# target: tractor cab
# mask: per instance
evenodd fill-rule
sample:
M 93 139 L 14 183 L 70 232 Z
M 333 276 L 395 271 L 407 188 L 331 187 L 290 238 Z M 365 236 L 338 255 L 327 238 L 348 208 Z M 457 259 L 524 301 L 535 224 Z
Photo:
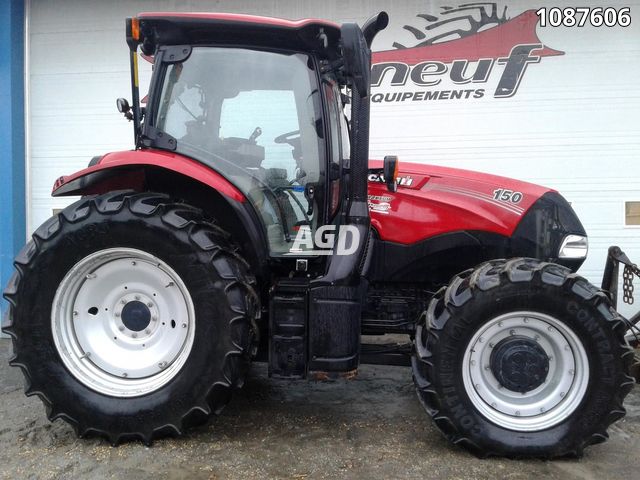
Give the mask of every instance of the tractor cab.
M 304 225 L 314 234 L 318 224 L 329 222 L 336 206 L 327 212 L 327 158 L 338 168 L 341 164 L 342 140 L 337 134 L 335 151 L 327 151 L 324 140 L 329 136 L 324 119 L 323 101 L 332 101 L 332 111 L 341 111 L 335 78 L 327 74 L 322 78 L 316 73 L 319 67 L 313 57 L 303 53 L 270 51 L 228 47 L 192 47 L 190 54 L 180 62 L 162 61 L 158 74 L 162 79 L 151 104 L 147 120 L 157 140 L 159 134 L 171 139 L 174 151 L 199 161 L 219 172 L 244 193 L 260 216 L 264 226 L 270 254 L 276 256 L 289 253 L 297 231 Z M 348 152 L 348 140 L 343 150 Z
M 270 257 L 314 257 L 319 253 L 313 240 L 321 226 L 346 223 L 338 214 L 341 203 L 348 198 L 347 178 L 350 159 L 350 135 L 344 109 L 342 90 L 352 86 L 343 56 L 340 26 L 329 22 L 310 20 L 296 22 L 277 20 L 266 23 L 258 17 L 216 14 L 160 14 L 148 13 L 127 21 L 128 41 L 134 55 L 140 49 L 155 60 L 148 103 L 143 116 L 137 105 L 137 91 L 134 95 L 134 117 L 137 148 L 166 149 L 196 160 L 219 173 L 245 195 L 260 220 L 265 246 Z M 350 68 L 359 70 L 368 68 L 353 57 Z M 299 233 L 304 241 L 295 241 Z

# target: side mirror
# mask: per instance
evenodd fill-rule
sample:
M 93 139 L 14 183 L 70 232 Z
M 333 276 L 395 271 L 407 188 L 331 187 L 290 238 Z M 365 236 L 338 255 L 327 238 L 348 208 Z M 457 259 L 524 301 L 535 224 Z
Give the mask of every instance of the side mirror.
M 124 114 L 130 111 L 130 106 L 128 102 L 125 98 L 118 98 L 116 101 L 117 108 L 119 112 Z
M 383 173 L 385 181 L 388 191 L 392 192 L 396 192 L 397 188 L 397 181 L 399 164 L 397 156 L 385 156 L 383 166 Z
M 132 120 L 133 119 L 133 115 L 131 111 L 131 108 L 128 102 L 125 98 L 118 98 L 116 101 L 116 105 L 119 112 L 123 114 L 128 120 Z

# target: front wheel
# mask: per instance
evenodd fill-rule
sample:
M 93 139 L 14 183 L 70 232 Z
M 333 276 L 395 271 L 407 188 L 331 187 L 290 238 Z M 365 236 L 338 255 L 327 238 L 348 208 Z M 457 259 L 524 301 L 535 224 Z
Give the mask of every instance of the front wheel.
M 423 322 L 417 328 L 413 371 L 419 397 L 438 428 L 453 442 L 466 447 L 481 456 L 500 455 L 515 457 L 554 457 L 572 454 L 580 455 L 585 447 L 606 440 L 608 426 L 626 413 L 621 403 L 634 384 L 628 372 L 634 354 L 624 340 L 625 325 L 603 292 L 563 267 L 530 259 L 492 261 L 456 276 L 447 288 L 440 291 L 432 301 Z

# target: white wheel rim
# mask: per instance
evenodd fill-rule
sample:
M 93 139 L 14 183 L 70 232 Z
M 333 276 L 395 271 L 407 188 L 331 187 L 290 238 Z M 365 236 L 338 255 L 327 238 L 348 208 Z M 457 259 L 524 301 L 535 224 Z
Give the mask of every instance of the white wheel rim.
M 554 317 L 537 312 L 519 311 L 499 316 L 489 321 L 478 330 L 468 344 L 464 355 L 462 371 L 465 390 L 476 408 L 483 416 L 496 425 L 515 431 L 537 431 L 549 428 L 562 422 L 580 405 L 587 389 L 589 377 L 589 366 L 587 354 L 582 343 L 571 329 Z M 548 359 L 548 372 L 543 383 L 533 390 L 523 393 L 510 390 L 502 386 L 490 367 L 490 359 L 493 348 L 502 340 L 514 335 L 531 339 L 543 349 Z
M 65 365 L 74 377 L 88 387 L 103 394 L 120 397 L 140 396 L 157 390 L 173 379 L 185 363 L 193 344 L 195 329 L 195 316 L 193 302 L 184 283 L 176 272 L 160 259 L 144 251 L 128 248 L 113 248 L 98 251 L 84 258 L 71 268 L 58 287 L 52 306 L 52 329 L 55 345 Z

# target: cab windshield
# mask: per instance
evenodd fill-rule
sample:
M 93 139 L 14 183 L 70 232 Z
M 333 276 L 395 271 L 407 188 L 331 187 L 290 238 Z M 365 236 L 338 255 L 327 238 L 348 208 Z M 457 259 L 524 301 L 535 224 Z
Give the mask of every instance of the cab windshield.
M 177 139 L 177 151 L 211 166 L 244 192 L 262 217 L 272 256 L 288 253 L 294 242 L 296 232 L 305 224 L 314 232 L 321 213 L 322 188 L 318 188 L 324 173 L 321 169 L 323 127 L 320 100 L 313 63 L 308 55 L 297 53 L 281 53 L 244 49 L 212 47 L 195 47 L 186 61 L 167 65 L 154 121 L 155 127 Z

